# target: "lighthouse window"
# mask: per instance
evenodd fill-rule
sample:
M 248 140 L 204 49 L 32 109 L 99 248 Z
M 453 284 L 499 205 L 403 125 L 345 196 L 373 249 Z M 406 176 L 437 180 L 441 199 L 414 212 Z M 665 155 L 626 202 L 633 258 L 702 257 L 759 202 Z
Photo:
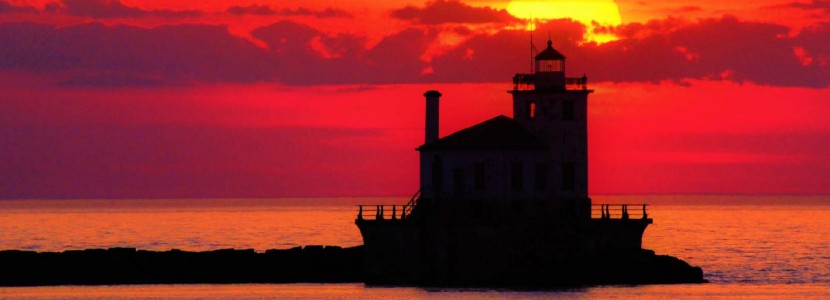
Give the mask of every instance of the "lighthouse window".
M 573 100 L 565 100 L 567 101 L 563 101 L 563 120 L 574 120 L 574 104 Z
M 548 167 L 546 163 L 535 163 L 535 189 L 538 191 L 543 191 L 547 189 L 548 173 Z
M 511 190 L 516 191 L 521 191 L 523 188 L 523 175 L 522 164 L 519 162 L 512 162 L 511 165 Z
M 485 190 L 485 167 L 484 163 L 475 163 L 474 166 L 474 179 L 473 177 L 474 185 L 474 189 L 478 191 L 482 191 Z
M 559 60 L 540 60 L 537 64 L 537 70 L 540 72 L 562 72 L 563 70 L 563 61 Z
M 526 117 L 527 119 L 532 120 L 535 118 L 536 112 L 536 103 L 534 102 L 527 102 L 526 113 Z

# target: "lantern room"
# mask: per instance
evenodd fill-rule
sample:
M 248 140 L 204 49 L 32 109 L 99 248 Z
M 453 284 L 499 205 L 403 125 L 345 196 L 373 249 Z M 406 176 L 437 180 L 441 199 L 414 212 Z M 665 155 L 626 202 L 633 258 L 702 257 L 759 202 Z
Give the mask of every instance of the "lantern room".
M 546 49 L 545 49 L 535 56 L 535 88 L 538 90 L 546 90 L 565 89 L 565 56 L 552 47 L 552 42 L 548 40 Z

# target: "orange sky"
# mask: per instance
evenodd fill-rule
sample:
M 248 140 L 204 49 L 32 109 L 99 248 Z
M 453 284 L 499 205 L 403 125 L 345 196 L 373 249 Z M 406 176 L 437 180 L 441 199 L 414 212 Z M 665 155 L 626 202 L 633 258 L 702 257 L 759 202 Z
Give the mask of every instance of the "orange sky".
M 416 151 L 423 135 L 423 90 L 442 90 L 442 136 L 511 110 L 507 90 L 513 73 L 528 71 L 526 20 L 510 14 L 508 1 L 313 1 L 170 1 L 106 0 L 18 1 L 0 0 L 0 137 L 7 142 L 0 147 L 0 198 L 124 198 L 408 195 L 417 190 Z M 590 25 L 587 20 L 538 20 L 536 45 L 542 45 L 549 31 L 557 48 L 567 55 L 570 76 L 586 74 L 596 92 L 590 99 L 590 187 L 592 194 L 670 193 L 824 194 L 830 192 L 830 162 L 823 156 L 830 148 L 830 123 L 827 119 L 830 95 L 829 3 L 822 1 L 738 1 L 655 2 L 651 1 L 616 1 L 622 24 Z M 608 5 L 610 1 L 546 1 L 553 7 Z M 609 43 L 592 43 L 592 30 L 615 36 Z

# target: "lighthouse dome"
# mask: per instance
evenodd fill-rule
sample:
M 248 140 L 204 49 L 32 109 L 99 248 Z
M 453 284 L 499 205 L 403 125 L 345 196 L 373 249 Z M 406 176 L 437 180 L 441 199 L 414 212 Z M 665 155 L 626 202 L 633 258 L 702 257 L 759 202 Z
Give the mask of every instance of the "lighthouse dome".
M 537 60 L 564 60 L 565 56 L 558 51 L 552 47 L 552 43 L 549 39 L 547 43 L 547 48 L 535 56 L 536 61 Z

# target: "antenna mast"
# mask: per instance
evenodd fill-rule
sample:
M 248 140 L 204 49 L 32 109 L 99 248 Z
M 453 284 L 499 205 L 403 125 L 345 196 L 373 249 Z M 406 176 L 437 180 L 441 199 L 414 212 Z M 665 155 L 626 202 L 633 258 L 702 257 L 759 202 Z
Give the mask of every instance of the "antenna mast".
M 535 24 L 533 18 L 531 18 L 530 21 L 530 70 L 530 74 L 534 74 L 535 73 L 534 66 L 534 50 L 535 48 L 533 44 L 533 33 L 535 30 Z

